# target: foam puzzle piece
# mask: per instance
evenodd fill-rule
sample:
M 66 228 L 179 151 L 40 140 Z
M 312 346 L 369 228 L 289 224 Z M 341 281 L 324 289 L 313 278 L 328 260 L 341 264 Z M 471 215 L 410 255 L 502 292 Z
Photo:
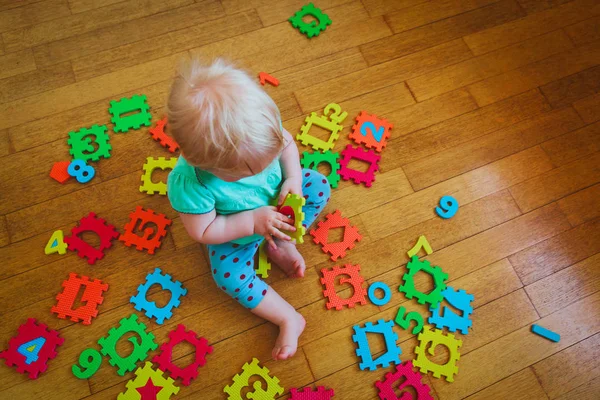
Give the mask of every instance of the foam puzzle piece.
M 422 375 L 418 372 L 414 372 L 412 361 L 407 361 L 402 364 L 396 366 L 396 370 L 393 374 L 388 372 L 383 380 L 375 382 L 380 400 L 411 400 L 413 397 L 410 392 L 404 391 L 405 388 L 412 387 L 417 396 L 414 400 L 433 400 L 431 393 L 431 388 L 426 384 L 422 382 Z M 396 388 L 402 392 L 400 398 L 396 394 Z M 399 380 L 402 382 L 398 384 Z
M 153 139 L 159 143 L 162 147 L 166 148 L 169 152 L 174 153 L 179 150 L 179 146 L 175 140 L 171 137 L 166 134 L 165 130 L 167 123 L 167 117 L 164 117 L 160 120 L 158 120 L 155 126 L 149 129 L 149 132 Z
M 357 304 L 365 305 L 367 292 L 363 287 L 364 280 L 360 273 L 360 265 L 345 264 L 343 267 L 335 266 L 331 269 L 325 268 L 321 270 L 323 276 L 320 280 L 321 284 L 325 287 L 323 294 L 329 300 L 326 304 L 327 309 L 335 308 L 337 310 L 341 310 L 344 306 L 352 308 Z M 340 285 L 347 284 L 351 284 L 353 288 L 353 295 L 348 298 L 343 298 L 339 297 L 335 289 L 335 280 L 340 274 L 349 277 L 342 277 L 339 281 Z
M 57 253 L 61 255 L 67 254 L 66 253 L 68 246 L 64 241 L 64 235 L 62 230 L 56 230 L 52 235 L 46 245 L 43 252 L 47 255 Z
M 443 196 L 440 200 L 440 205 L 435 208 L 437 215 L 444 219 L 448 219 L 454 216 L 458 210 L 459 206 L 458 201 L 454 197 L 450 196 Z
M 431 316 L 428 320 L 430 324 L 434 325 L 439 329 L 448 328 L 449 332 L 454 332 L 458 329 L 463 335 L 467 335 L 469 328 L 473 325 L 470 316 L 473 311 L 471 304 L 474 300 L 474 296 L 465 292 L 464 290 L 456 290 L 449 286 L 442 292 L 443 297 L 451 306 L 460 311 L 462 311 L 462 315 L 458 315 L 450 308 L 442 305 L 436 309 L 430 308 Z
M 153 273 L 147 275 L 146 282 L 138 287 L 138 293 L 130 298 L 130 302 L 134 304 L 136 310 L 143 311 L 148 318 L 155 318 L 157 323 L 161 325 L 167 320 L 172 317 L 172 310 L 180 305 L 180 298 L 187 294 L 187 289 L 183 288 L 181 282 L 173 280 L 169 274 L 162 274 L 161 268 L 156 268 Z M 169 290 L 171 294 L 169 302 L 163 307 L 158 307 L 155 301 L 147 301 L 147 292 L 153 284 L 161 285 L 162 290 Z
M 87 348 L 81 353 L 79 357 L 79 364 L 72 365 L 72 371 L 73 375 L 79 379 L 87 379 L 94 375 L 99 369 L 101 365 L 102 361 L 102 357 L 100 353 L 96 350 L 91 348 Z
M 124 233 L 119 236 L 119 240 L 129 247 L 135 245 L 137 250 L 141 251 L 146 250 L 148 254 L 154 254 L 156 250 L 162 245 L 162 239 L 167 235 L 167 227 L 172 224 L 172 220 L 166 218 L 164 214 L 155 214 L 152 209 L 144 210 L 141 206 L 137 206 L 135 211 L 130 213 L 130 221 L 124 227 Z M 156 231 L 153 227 L 143 228 L 149 223 L 156 224 Z M 143 230 L 143 235 L 140 236 L 135 233 L 137 227 L 138 232 Z
M 411 333 L 415 335 L 422 331 L 424 324 L 423 318 L 418 312 L 414 311 L 406 313 L 406 308 L 402 306 L 399 309 L 395 318 L 395 322 L 402 328 L 408 330 L 410 326 L 410 321 L 415 321 L 416 325 L 413 329 Z
M 326 215 L 326 220 L 318 223 L 317 229 L 313 229 L 309 232 L 313 238 L 314 243 L 322 245 L 322 252 L 331 254 L 331 259 L 335 262 L 338 258 L 342 258 L 346 255 L 346 251 L 354 248 L 356 242 L 360 241 L 362 237 L 355 226 L 350 225 L 350 220 L 341 216 L 340 210 L 335 210 L 334 213 Z M 328 243 L 328 234 L 331 229 L 340 228 L 340 227 L 344 228 L 343 240 L 340 242 Z
M 391 299 L 392 294 L 389 286 L 382 282 L 376 281 L 369 286 L 368 293 L 369 300 L 376 306 L 382 306 L 388 303 Z M 383 298 L 378 298 L 376 295 L 376 290 L 378 289 L 383 290 L 384 294 Z
M 95 170 L 92 166 L 87 164 L 82 160 L 76 159 L 70 163 L 67 169 L 67 172 L 70 176 L 75 177 L 78 182 L 83 184 L 89 182 L 95 175 Z
M 316 390 L 314 390 L 310 387 L 306 387 L 299 390 L 295 388 L 290 389 L 290 393 L 291 395 L 290 400 L 329 400 L 333 398 L 335 393 L 333 389 L 327 389 L 323 386 L 318 386 Z
M 425 236 L 421 235 L 418 240 L 416 244 L 407 253 L 408 257 L 411 258 L 417 254 L 421 248 L 425 251 L 427 255 L 430 255 L 433 251 Z
M 95 213 L 91 212 L 87 216 L 82 218 L 77 226 L 71 229 L 71 236 L 67 236 L 63 239 L 68 245 L 69 251 L 77 251 L 77 255 L 81 258 L 87 258 L 88 264 L 92 265 L 104 257 L 104 251 L 108 249 L 112 246 L 112 241 L 120 235 L 113 225 L 107 224 L 104 219 L 98 218 Z M 96 249 L 77 235 L 85 231 L 91 231 L 97 234 L 100 240 L 100 246 Z
M 404 293 L 406 298 L 409 299 L 416 298 L 419 304 L 429 303 L 432 309 L 436 309 L 444 297 L 442 293 L 446 288 L 446 282 L 448 278 L 448 274 L 444 273 L 440 267 L 436 266 L 432 267 L 427 260 L 421 261 L 415 256 L 413 256 L 407 265 L 408 272 L 403 275 L 404 284 L 399 287 L 399 291 Z M 428 293 L 424 293 L 415 288 L 414 276 L 421 271 L 430 275 L 433 280 L 434 288 Z
M 179 392 L 180 388 L 175 384 L 173 379 L 164 377 L 163 372 L 159 369 L 154 369 L 151 362 L 145 362 L 144 366 L 136 369 L 135 373 L 136 377 L 128 381 L 126 385 L 127 390 L 118 395 L 117 400 L 168 400 Z
M 34 318 L 29 318 L 25 324 L 21 325 L 18 329 L 18 334 L 9 340 L 8 348 L 0 353 L 0 359 L 4 359 L 6 365 L 10 367 L 15 366 L 17 371 L 22 374 L 27 373 L 30 379 L 37 379 L 39 375 L 47 370 L 49 360 L 54 359 L 57 355 L 56 348 L 64 343 L 64 339 L 60 337 L 58 331 L 50 329 L 44 323 L 38 323 Z
M 263 278 L 267 278 L 272 267 L 271 263 L 269 261 L 265 248 L 268 242 L 263 241 L 258 250 L 259 254 L 258 259 L 258 266 L 255 270 L 257 275 L 261 276 Z
M 119 376 L 124 376 L 126 372 L 134 370 L 137 362 L 142 361 L 146 359 L 150 350 L 155 350 L 158 346 L 155 340 L 155 336 L 150 332 L 146 332 L 146 325 L 138 321 L 137 315 L 133 314 L 130 317 L 121 319 L 118 327 L 114 327 L 110 329 L 107 336 L 99 339 L 98 342 L 101 348 L 101 353 L 105 356 L 109 357 L 109 363 L 118 368 L 117 372 Z M 131 337 L 128 339 L 133 345 L 133 350 L 128 356 L 124 357 L 119 355 L 116 348 L 119 340 L 124 336 L 131 332 L 136 333 L 138 337 Z
M 297 29 L 303 34 L 310 38 L 318 36 L 322 32 L 332 23 L 331 19 L 312 3 L 303 6 L 303 7 L 291 17 L 290 16 L 289 20 L 293 27 Z M 307 16 L 311 16 L 316 19 L 306 23 L 303 18 Z
M 152 116 L 149 111 L 150 107 L 147 103 L 147 99 L 145 95 L 135 95 L 130 98 L 122 98 L 116 102 L 116 100 L 110 101 L 110 105 L 109 112 L 112 116 L 111 121 L 114 125 L 113 129 L 115 133 L 121 132 L 123 133 L 128 131 L 131 129 L 138 129 L 142 126 L 150 126 Z M 134 114 L 129 114 L 136 111 L 138 112 Z
M 442 376 L 444 376 L 449 383 L 454 381 L 454 375 L 458 373 L 458 368 L 456 364 L 460 357 L 459 349 L 462 345 L 462 341 L 455 338 L 453 334 L 444 335 L 442 331 L 437 329 L 433 330 L 426 326 L 418 336 L 419 343 L 415 350 L 416 357 L 413 361 L 414 366 L 420 369 L 421 373 L 426 374 L 431 371 L 434 377 L 439 379 Z M 442 365 L 434 363 L 427 357 L 427 353 L 433 356 L 435 355 L 435 348 L 439 345 L 447 346 L 449 357 L 448 362 Z
M 401 350 L 396 343 L 398 336 L 393 330 L 394 323 L 391 321 L 385 321 L 381 318 L 375 325 L 368 321 L 363 328 L 356 324 L 353 328 L 355 333 L 351 338 L 357 344 L 356 354 L 361 360 L 358 367 L 362 370 L 367 369 L 373 371 L 379 366 L 384 368 L 388 367 L 390 363 L 397 364 L 401 363 L 400 358 Z M 377 333 L 382 334 L 386 345 L 386 352 L 374 359 L 369 347 L 367 333 Z
M 67 142 L 70 147 L 69 151 L 73 158 L 85 161 L 98 161 L 102 158 L 110 159 L 112 147 L 109 143 L 110 138 L 107 133 L 108 128 L 104 125 L 94 125 L 91 127 L 69 132 L 69 138 Z M 92 137 L 94 137 L 94 141 L 97 145 L 96 149 L 92 144 Z
M 296 136 L 296 139 L 301 142 L 304 146 L 310 146 L 316 151 L 325 151 L 330 150 L 334 147 L 335 143 L 339 137 L 339 132 L 343 131 L 343 126 L 341 124 L 347 116 L 347 112 L 342 112 L 341 107 L 335 103 L 330 103 L 325 107 L 323 116 L 319 116 L 314 112 L 305 118 L 305 123 L 301 128 L 301 133 Z M 331 133 L 327 141 L 318 138 L 310 135 L 310 130 L 313 125 L 315 125 L 331 132 Z
M 385 119 L 378 118 L 375 114 L 371 115 L 362 110 L 356 118 L 356 122 L 353 126 L 349 138 L 359 145 L 363 144 L 366 148 L 373 149 L 380 153 L 387 144 L 387 139 L 389 139 L 393 125 Z
M 280 213 L 286 207 L 290 207 L 293 212 L 294 226 L 297 230 L 293 232 L 289 231 L 282 231 L 286 234 L 292 238 L 296 243 L 300 244 L 304 243 L 304 236 L 306 232 L 306 228 L 302 225 L 305 217 L 302 209 L 305 204 L 306 200 L 305 198 L 299 195 L 295 194 L 288 194 L 279 209 Z M 287 215 L 287 213 L 283 213 Z
M 260 84 L 264 86 L 266 82 L 276 87 L 279 86 L 279 80 L 276 78 L 270 75 L 265 72 L 260 72 L 259 74 L 259 78 Z
M 159 169 L 166 170 L 175 168 L 178 158 L 174 157 L 167 159 L 163 157 L 156 158 L 148 157 L 146 163 L 143 165 L 144 173 L 141 178 L 142 185 L 138 188 L 140 192 L 145 192 L 150 195 L 157 193 L 161 195 L 167 195 L 167 182 L 152 182 L 152 175 L 154 170 Z
M 206 364 L 206 355 L 213 353 L 213 347 L 209 346 L 208 342 L 205 338 L 197 336 L 195 332 L 191 330 L 187 331 L 185 325 L 179 324 L 176 329 L 169 333 L 169 341 L 160 346 L 161 353 L 153 357 L 152 361 L 158 364 L 160 370 L 170 373 L 170 377 L 174 379 L 182 379 L 182 384 L 186 386 L 190 385 L 192 380 L 196 379 L 198 375 L 198 369 Z M 183 342 L 187 342 L 195 348 L 194 362 L 184 368 L 180 368 L 172 362 L 172 355 L 174 346 Z
M 246 394 L 247 399 L 260 400 L 273 400 L 284 393 L 284 388 L 279 385 L 279 378 L 269 376 L 270 371 L 265 367 L 260 367 L 258 359 L 254 358 L 251 363 L 245 363 L 242 368 L 242 374 L 236 374 L 233 378 L 233 384 L 225 386 L 224 393 L 228 395 L 227 400 L 245 400 L 241 394 L 243 388 L 249 386 L 249 379 L 253 376 L 259 376 L 266 384 L 266 389 L 264 389 L 260 381 L 255 381 L 253 387 L 254 391 Z
M 303 168 L 311 169 L 317 171 L 318 171 L 318 165 L 322 163 L 326 163 L 330 166 L 331 172 L 326 177 L 329 183 L 332 188 L 337 188 L 341 178 L 338 172 L 340 167 L 339 160 L 339 153 L 334 153 L 329 150 L 324 152 L 315 152 L 311 153 L 307 151 L 303 152 L 301 162 Z
M 57 304 L 51 308 L 51 313 L 56 313 L 58 318 L 65 319 L 68 317 L 74 322 L 81 322 L 85 325 L 90 325 L 93 318 L 98 315 L 98 305 L 103 304 L 103 292 L 108 291 L 108 285 L 98 280 L 90 281 L 87 276 L 78 277 L 77 273 L 70 273 L 69 278 L 62 283 L 64 291 L 56 296 Z M 74 310 L 73 305 L 82 286 L 84 290 L 81 297 L 81 302 L 85 304 Z
M 539 325 L 535 324 L 534 323 L 531 327 L 531 331 L 536 334 L 554 342 L 559 342 L 560 340 L 560 334 L 557 333 L 547 329 Z
M 51 169 L 49 176 L 58 182 L 63 184 L 71 178 L 68 172 L 68 168 L 71 162 L 69 161 L 60 161 L 54 163 Z
M 352 179 L 356 185 L 363 183 L 367 187 L 371 187 L 373 182 L 375 181 L 375 174 L 379 169 L 378 163 L 381 157 L 372 150 L 364 150 L 360 148 L 355 148 L 351 145 L 347 145 L 345 149 L 341 153 L 339 174 L 341 178 L 347 181 Z M 365 171 L 360 171 L 349 168 L 348 165 L 352 159 L 363 161 L 369 163 L 369 168 Z

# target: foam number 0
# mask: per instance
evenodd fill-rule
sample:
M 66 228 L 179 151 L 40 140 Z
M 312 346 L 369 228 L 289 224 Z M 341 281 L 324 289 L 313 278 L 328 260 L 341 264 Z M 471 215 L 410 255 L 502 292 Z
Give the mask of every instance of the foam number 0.
M 454 197 L 450 196 L 443 196 L 440 200 L 440 205 L 434 209 L 441 218 L 448 219 L 454 216 L 458 210 L 459 206 L 458 202 Z
M 381 126 L 377 129 L 374 123 L 370 121 L 367 121 L 362 124 L 360 128 L 360 133 L 364 136 L 366 137 L 368 133 L 367 129 L 371 131 L 371 134 L 376 141 L 379 142 L 385 132 L 385 127 Z
M 101 365 L 102 357 L 98 351 L 94 349 L 88 348 L 83 351 L 80 355 L 79 360 L 79 365 L 72 365 L 72 372 L 74 376 L 80 379 L 87 379 L 94 375 L 97 372 Z
M 420 236 L 417 242 L 414 247 L 410 249 L 407 253 L 408 257 L 411 258 L 418 253 L 421 248 L 423 248 L 427 255 L 431 254 L 433 251 L 425 236 L 423 235 L 421 236 Z
M 402 329 L 408 330 L 411 321 L 415 321 L 416 325 L 412 330 L 412 334 L 418 334 L 422 330 L 424 326 L 424 322 L 422 316 L 418 313 L 414 311 L 410 312 L 405 315 L 406 311 L 405 307 L 400 307 L 396 316 L 395 321 Z
M 86 183 L 90 181 L 95 175 L 95 170 L 92 166 L 88 165 L 82 160 L 77 159 L 69 164 L 67 171 L 69 175 L 76 178 L 79 183 Z

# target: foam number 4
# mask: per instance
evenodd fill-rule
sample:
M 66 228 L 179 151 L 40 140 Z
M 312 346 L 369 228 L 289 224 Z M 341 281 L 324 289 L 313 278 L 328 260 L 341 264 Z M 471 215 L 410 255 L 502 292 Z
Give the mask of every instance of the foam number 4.
M 374 123 L 369 121 L 363 123 L 360 128 L 360 132 L 365 138 L 368 134 L 367 130 L 370 130 L 373 137 L 377 142 L 381 141 L 381 139 L 385 131 L 385 127 L 381 126 L 377 129 Z
M 407 253 L 408 257 L 411 258 L 418 253 L 421 248 L 424 249 L 427 255 L 431 254 L 433 251 L 425 236 L 423 235 L 421 236 L 420 236 L 417 242 L 414 247 L 410 249 Z
M 43 337 L 39 337 L 37 338 L 22 344 L 18 347 L 17 352 L 24 356 L 26 359 L 24 363 L 28 365 L 38 360 L 38 355 L 40 351 L 44 345 L 47 340 Z
M 56 230 L 52 235 L 46 245 L 44 251 L 46 255 L 55 254 L 53 253 L 58 253 L 62 255 L 66 254 L 67 249 L 68 245 L 64 243 L 63 230 Z
M 79 364 L 73 365 L 72 368 L 72 372 L 74 376 L 80 379 L 87 379 L 94 375 L 99 369 L 102 361 L 102 357 L 98 351 L 94 349 L 88 348 L 81 353 L 79 357 Z
M 418 334 L 422 330 L 424 326 L 424 322 L 422 316 L 418 313 L 414 311 L 410 312 L 405 315 L 406 311 L 405 307 L 400 307 L 398 311 L 397 315 L 394 322 L 404 329 L 408 331 L 411 321 L 415 321 L 416 325 L 412 330 L 412 334 Z
M 457 201 L 454 197 L 450 196 L 443 196 L 440 200 L 440 205 L 435 208 L 436 213 L 442 218 L 447 219 L 453 217 L 456 213 L 459 207 L 459 205 Z
M 73 177 L 80 183 L 86 183 L 90 181 L 95 175 L 95 170 L 92 166 L 88 165 L 82 160 L 77 159 L 71 162 L 67 170 L 68 174 Z

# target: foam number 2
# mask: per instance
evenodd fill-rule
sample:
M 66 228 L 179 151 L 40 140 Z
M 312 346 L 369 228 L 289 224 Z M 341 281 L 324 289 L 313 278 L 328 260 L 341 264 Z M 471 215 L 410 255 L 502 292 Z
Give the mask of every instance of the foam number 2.
M 68 245 L 64 243 L 63 234 L 63 230 L 56 230 L 52 235 L 46 245 L 44 251 L 47 256 L 54 253 L 58 253 L 62 255 L 66 254 L 66 252 Z
M 88 348 L 83 351 L 80 355 L 79 360 L 79 365 L 72 365 L 72 372 L 74 376 L 80 379 L 88 379 L 97 372 L 101 365 L 102 357 L 98 351 L 94 349 Z
M 415 321 L 416 325 L 412 330 L 412 334 L 418 334 L 422 330 L 424 326 L 424 322 L 422 316 L 418 313 L 414 311 L 410 312 L 405 315 L 406 311 L 405 307 L 400 307 L 396 316 L 395 321 L 400 327 L 407 330 L 409 327 L 411 321 Z
M 26 358 L 25 363 L 28 365 L 38 360 L 38 355 L 41 349 L 44 345 L 47 340 L 43 337 L 39 337 L 37 338 L 22 344 L 18 347 L 17 351 Z
M 447 219 L 453 217 L 456 213 L 459 207 L 459 205 L 457 201 L 454 197 L 450 196 L 443 196 L 440 200 L 440 205 L 435 208 L 436 213 L 442 218 Z
M 95 175 L 95 170 L 92 166 L 88 165 L 82 160 L 77 159 L 69 164 L 67 171 L 69 175 L 75 177 L 79 183 L 86 183 L 90 181 Z
M 382 140 L 381 139 L 385 131 L 385 127 L 381 126 L 377 130 L 375 125 L 373 122 L 367 121 L 362 124 L 360 128 L 360 132 L 365 138 L 368 134 L 367 130 L 368 128 L 371 132 L 372 137 L 378 142 Z
M 432 249 L 425 236 L 421 235 L 423 236 L 420 236 L 417 242 L 414 247 L 407 252 L 408 257 L 411 258 L 418 253 L 421 248 L 423 248 L 428 256 L 430 254 L 433 252 Z

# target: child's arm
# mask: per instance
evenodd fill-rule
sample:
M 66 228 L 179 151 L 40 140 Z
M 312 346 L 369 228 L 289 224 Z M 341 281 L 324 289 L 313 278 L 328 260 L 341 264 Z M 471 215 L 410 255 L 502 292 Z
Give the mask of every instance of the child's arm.
M 300 165 L 298 149 L 290 133 L 284 129 L 283 131 L 283 135 L 285 143 L 285 147 L 281 155 L 280 160 L 285 180 L 282 186 L 279 198 L 278 204 L 281 205 L 285 199 L 288 193 L 297 194 L 302 196 L 302 170 Z

